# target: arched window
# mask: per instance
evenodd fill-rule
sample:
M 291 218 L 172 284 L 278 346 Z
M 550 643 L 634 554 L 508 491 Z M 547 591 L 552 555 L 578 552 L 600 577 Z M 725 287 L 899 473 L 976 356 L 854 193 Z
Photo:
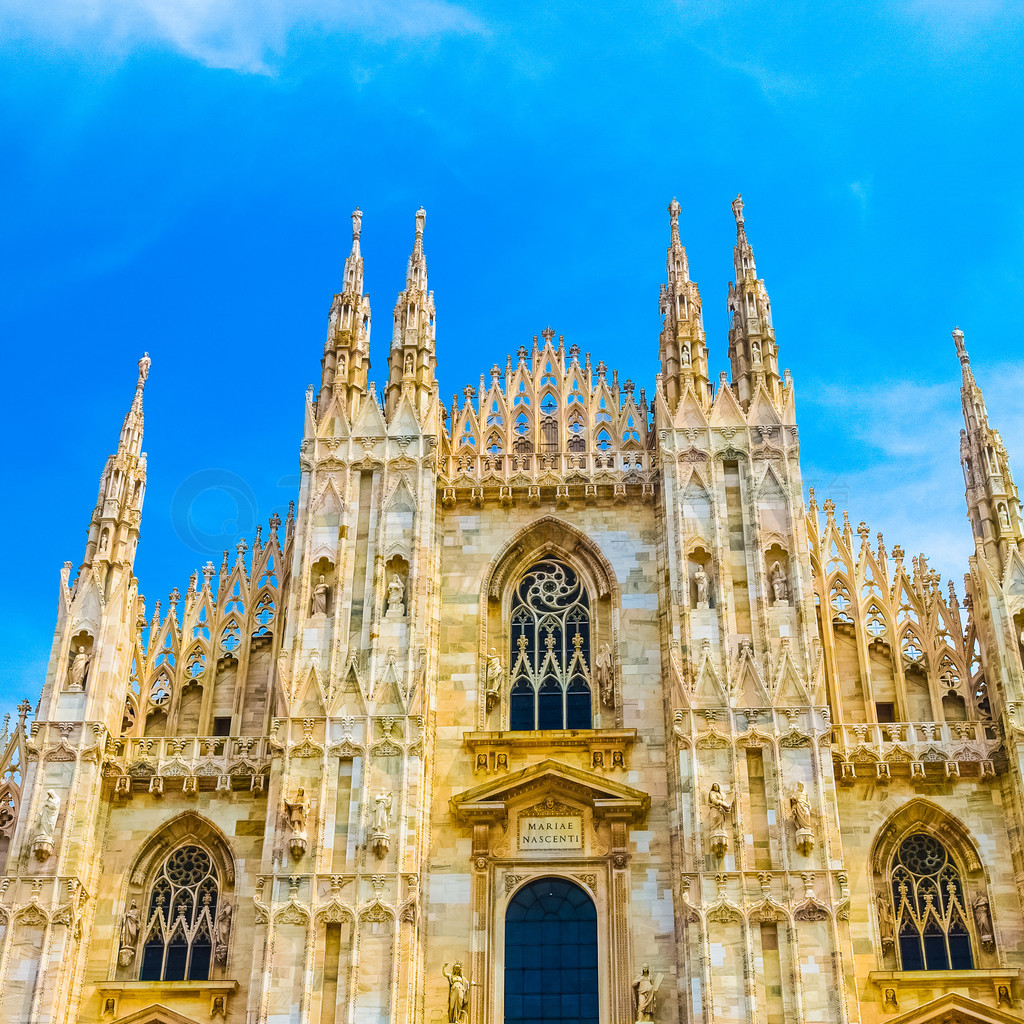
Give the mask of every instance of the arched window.
M 551 1024 L 599 1024 L 597 925 L 595 904 L 581 887 L 565 879 L 550 877 L 530 882 L 515 894 L 508 907 L 505 926 L 504 1015 L 505 1024 L 545 1021 Z
M 511 650 L 510 654 L 511 678 L 509 728 L 516 731 L 543 729 L 591 729 L 590 651 L 591 643 L 591 621 L 589 596 L 576 572 L 563 562 L 548 557 L 533 566 L 523 577 L 515 589 L 510 614 Z
M 181 845 L 165 859 L 154 882 L 149 901 L 143 934 L 143 951 L 140 974 L 141 981 L 208 980 L 212 961 L 214 928 L 219 894 L 217 872 L 208 853 L 196 844 Z
M 901 843 L 893 859 L 891 883 L 901 970 L 952 970 L 972 969 L 974 965 L 964 906 L 965 898 L 959 872 L 942 843 L 931 835 L 919 832 L 910 835 Z

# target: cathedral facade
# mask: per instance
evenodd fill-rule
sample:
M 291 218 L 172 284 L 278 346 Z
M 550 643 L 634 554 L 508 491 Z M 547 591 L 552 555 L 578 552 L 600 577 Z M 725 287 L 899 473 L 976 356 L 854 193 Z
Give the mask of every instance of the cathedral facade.
M 444 409 L 435 380 L 435 318 L 419 210 L 405 289 L 398 297 L 383 395 L 369 380 L 370 305 L 364 289 L 358 211 L 342 288 L 331 306 L 320 387 L 307 393 L 299 491 L 292 509 L 147 611 L 133 569 L 146 484 L 142 405 L 149 358 L 102 480 L 81 565 L 64 564 L 50 667 L 34 714 L 26 701 L 3 741 L 0 783 L 0 1020 L 52 1024 L 506 1024 L 1011 1022 L 1022 1018 L 1024 950 L 1024 666 L 1024 536 L 1018 493 L 957 330 L 965 424 L 960 452 L 975 546 L 961 600 L 928 566 L 803 492 L 793 382 L 780 363 L 769 301 L 736 199 L 735 278 L 729 289 L 731 374 L 711 381 L 698 286 L 690 279 L 674 201 L 661 308 L 660 373 L 649 395 L 547 330 Z

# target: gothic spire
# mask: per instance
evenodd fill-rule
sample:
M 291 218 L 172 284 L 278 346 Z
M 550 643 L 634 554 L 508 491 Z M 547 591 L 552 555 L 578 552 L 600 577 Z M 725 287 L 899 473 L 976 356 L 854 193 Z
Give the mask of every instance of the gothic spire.
M 771 315 L 770 300 L 763 280 L 758 278 L 753 250 L 746 235 L 742 196 L 738 195 L 732 204 L 737 230 L 737 238 L 734 250 L 735 281 L 729 283 L 728 306 L 731 317 L 729 351 L 733 381 L 740 402 L 746 408 L 754 394 L 759 381 L 763 381 L 772 397 L 778 400 L 781 386 L 777 349 Z
M 1001 569 L 1010 550 L 1014 548 L 1024 553 L 1024 535 L 1021 528 L 1021 511 L 1017 489 L 1013 480 L 1005 447 L 998 432 L 990 426 L 982 392 L 974 378 L 962 331 L 957 326 L 952 335 L 962 369 L 962 405 L 965 427 L 961 432 L 961 458 L 966 490 L 967 513 L 975 538 L 977 552 Z
M 660 358 L 665 396 L 669 408 L 674 410 L 687 387 L 693 387 L 704 406 L 710 404 L 711 390 L 708 375 L 707 350 L 702 320 L 700 295 L 696 283 L 690 280 L 687 256 L 680 239 L 679 226 L 680 205 L 674 198 L 668 208 L 671 232 L 666 261 L 667 283 L 661 286 L 659 306 L 663 320 L 660 342 Z
M 396 409 L 403 394 L 409 393 L 418 412 L 422 414 L 427 411 L 434 391 L 434 373 L 436 364 L 435 341 L 435 311 L 433 293 L 428 290 L 427 268 L 423 247 L 423 236 L 426 213 L 422 206 L 415 216 L 415 241 L 408 263 L 405 289 L 399 294 L 394 310 L 394 331 L 388 362 L 389 371 L 385 399 L 386 416 L 390 417 Z
M 368 295 L 363 293 L 363 261 L 360 248 L 362 214 L 358 207 L 352 214 L 352 249 L 345 262 L 342 292 L 334 296 L 329 317 L 329 326 L 322 363 L 322 378 L 317 407 L 320 419 L 326 414 L 332 393 L 337 395 L 344 409 L 350 407 L 356 395 L 365 394 L 369 367 L 370 304 Z
M 137 544 L 146 476 L 146 455 L 141 451 L 144 424 L 143 407 L 143 394 L 151 363 L 147 352 L 138 362 L 138 374 L 135 393 L 121 428 L 117 451 L 108 458 L 101 477 L 97 503 L 92 514 L 83 564 L 123 565 L 131 569 Z

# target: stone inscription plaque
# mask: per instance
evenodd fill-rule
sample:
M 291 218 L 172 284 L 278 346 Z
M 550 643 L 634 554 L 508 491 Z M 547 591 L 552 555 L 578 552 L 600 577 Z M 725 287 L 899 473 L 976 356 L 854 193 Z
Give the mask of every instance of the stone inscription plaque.
M 519 850 L 575 850 L 582 849 L 582 819 L 574 814 L 564 816 L 524 817 L 519 818 Z

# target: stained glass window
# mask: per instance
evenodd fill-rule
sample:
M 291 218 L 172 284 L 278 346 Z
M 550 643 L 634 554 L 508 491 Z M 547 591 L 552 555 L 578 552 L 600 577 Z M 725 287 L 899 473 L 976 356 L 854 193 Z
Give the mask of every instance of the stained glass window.
M 588 594 L 578 575 L 567 565 L 556 559 L 544 559 L 533 566 L 524 576 L 516 588 L 511 609 L 511 652 L 510 729 L 517 731 L 544 729 L 591 729 L 590 653 L 591 641 L 591 624 Z
M 166 858 L 153 885 L 145 926 L 140 980 L 205 980 L 209 979 L 218 896 L 217 874 L 209 855 L 197 845 L 186 845 L 178 848 Z
M 964 907 L 964 895 L 959 873 L 941 842 L 926 833 L 916 833 L 904 840 L 896 853 L 892 874 L 892 888 L 901 964 L 903 971 L 926 970 L 972 969 L 974 965 Z
M 526 885 L 514 895 L 506 913 L 504 990 L 505 1024 L 599 1024 L 597 926 L 595 904 L 581 887 L 563 878 L 541 878 Z

